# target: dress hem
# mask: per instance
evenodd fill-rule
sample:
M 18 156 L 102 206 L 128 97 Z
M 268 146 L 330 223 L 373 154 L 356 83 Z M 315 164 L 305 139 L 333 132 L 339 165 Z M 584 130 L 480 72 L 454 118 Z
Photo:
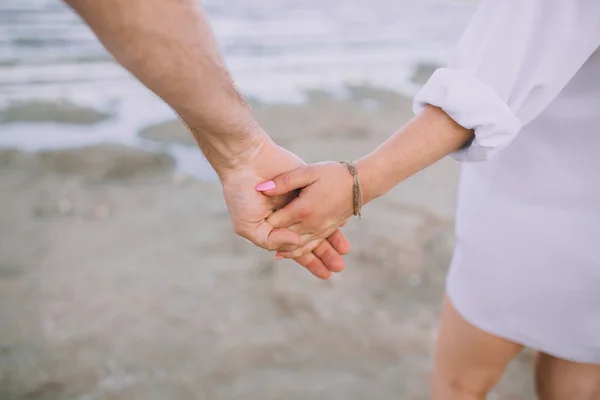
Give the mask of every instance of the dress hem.
M 464 320 L 478 329 L 487 333 L 523 346 L 530 349 L 546 354 L 559 359 L 576 363 L 585 364 L 600 365 L 600 358 L 596 357 L 586 357 L 579 354 L 572 354 L 574 352 L 562 351 L 554 346 L 544 344 L 529 338 L 524 338 L 520 335 L 515 333 L 507 333 L 506 330 L 491 324 L 482 323 L 473 315 L 474 313 L 466 311 L 467 306 L 456 301 L 449 288 L 447 286 L 446 293 L 448 299 L 458 313 Z

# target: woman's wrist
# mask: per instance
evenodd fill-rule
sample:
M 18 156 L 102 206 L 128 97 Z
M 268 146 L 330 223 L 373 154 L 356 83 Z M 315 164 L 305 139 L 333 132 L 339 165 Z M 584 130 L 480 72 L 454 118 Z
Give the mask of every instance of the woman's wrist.
M 436 107 L 428 106 L 419 114 L 370 154 L 356 162 L 357 170 L 363 186 L 363 202 L 366 203 L 385 194 L 395 186 L 414 174 L 462 147 L 472 139 L 473 131 L 463 127 L 458 124 L 442 110 Z
M 375 199 L 384 195 L 389 189 L 389 185 L 386 181 L 389 176 L 385 171 L 385 167 L 381 165 L 381 160 L 377 155 L 375 151 L 355 162 L 356 167 L 361 184 L 362 198 L 363 204 L 366 204 Z

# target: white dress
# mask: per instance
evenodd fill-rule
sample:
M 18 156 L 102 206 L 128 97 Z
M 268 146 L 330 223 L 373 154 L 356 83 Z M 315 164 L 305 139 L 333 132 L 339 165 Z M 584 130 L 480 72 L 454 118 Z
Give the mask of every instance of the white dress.
M 440 107 L 462 126 L 475 129 L 475 138 L 471 145 L 453 155 L 463 163 L 460 181 L 456 227 L 456 246 L 447 283 L 447 294 L 456 308 L 466 320 L 485 331 L 563 359 L 600 365 L 600 0 L 484 0 L 466 30 L 449 65 L 436 71 L 414 100 L 416 113 L 427 103 Z

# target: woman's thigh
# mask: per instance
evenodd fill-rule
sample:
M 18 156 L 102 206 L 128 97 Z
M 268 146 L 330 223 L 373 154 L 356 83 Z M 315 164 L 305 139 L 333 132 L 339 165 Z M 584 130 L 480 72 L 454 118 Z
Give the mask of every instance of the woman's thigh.
M 436 349 L 434 371 L 432 385 L 432 399 L 437 400 L 458 400 L 483 399 L 488 392 L 494 387 L 505 370 L 508 364 L 522 349 L 521 345 L 496 337 L 477 328 L 466 321 L 456 310 L 447 296 L 444 300 L 438 334 Z
M 536 389 L 540 400 L 596 400 L 600 399 L 600 365 L 587 364 L 577 363 L 560 359 L 546 354 L 541 353 L 537 356 L 535 373 Z

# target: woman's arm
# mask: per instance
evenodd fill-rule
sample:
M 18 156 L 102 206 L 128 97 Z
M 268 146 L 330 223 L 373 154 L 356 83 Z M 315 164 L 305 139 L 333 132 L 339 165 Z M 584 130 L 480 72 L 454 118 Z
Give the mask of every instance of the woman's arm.
M 438 107 L 428 106 L 411 121 L 370 154 L 362 158 L 355 163 L 362 187 L 362 199 L 365 204 L 384 194 L 403 180 L 468 144 L 473 137 L 473 131 L 460 126 Z M 325 237 L 353 214 L 353 179 L 346 166 L 336 162 L 328 162 L 311 165 L 279 176 L 273 180 L 276 189 L 262 191 L 267 195 L 274 196 L 304 187 L 299 197 L 283 209 L 276 212 L 267 219 L 273 226 L 286 227 L 301 234 L 305 240 L 304 245 L 293 251 L 277 252 L 278 256 L 289 258 L 310 251 L 315 244 L 314 239 Z
M 600 0 L 549 1 L 543 0 L 483 0 L 458 44 L 457 49 L 447 68 L 438 69 L 415 98 L 417 117 L 371 154 L 356 163 L 366 202 L 385 193 L 402 180 L 449 154 L 462 162 L 486 161 L 511 143 L 524 125 L 536 118 L 556 97 L 600 45 Z M 303 247 L 292 254 L 300 254 L 311 246 L 306 245 L 352 215 L 352 178 L 343 165 L 325 163 L 311 166 L 276 179 L 277 188 L 267 194 L 306 187 L 294 201 L 268 218 L 275 226 L 288 227 L 303 235 Z
M 361 181 L 363 193 L 363 200 L 365 204 L 378 197 L 382 196 L 395 186 L 412 175 L 438 161 L 448 155 L 468 145 L 474 136 L 473 130 L 464 128 L 447 115 L 443 110 L 432 106 L 428 106 L 412 120 L 393 135 L 374 151 L 356 162 L 356 166 Z

